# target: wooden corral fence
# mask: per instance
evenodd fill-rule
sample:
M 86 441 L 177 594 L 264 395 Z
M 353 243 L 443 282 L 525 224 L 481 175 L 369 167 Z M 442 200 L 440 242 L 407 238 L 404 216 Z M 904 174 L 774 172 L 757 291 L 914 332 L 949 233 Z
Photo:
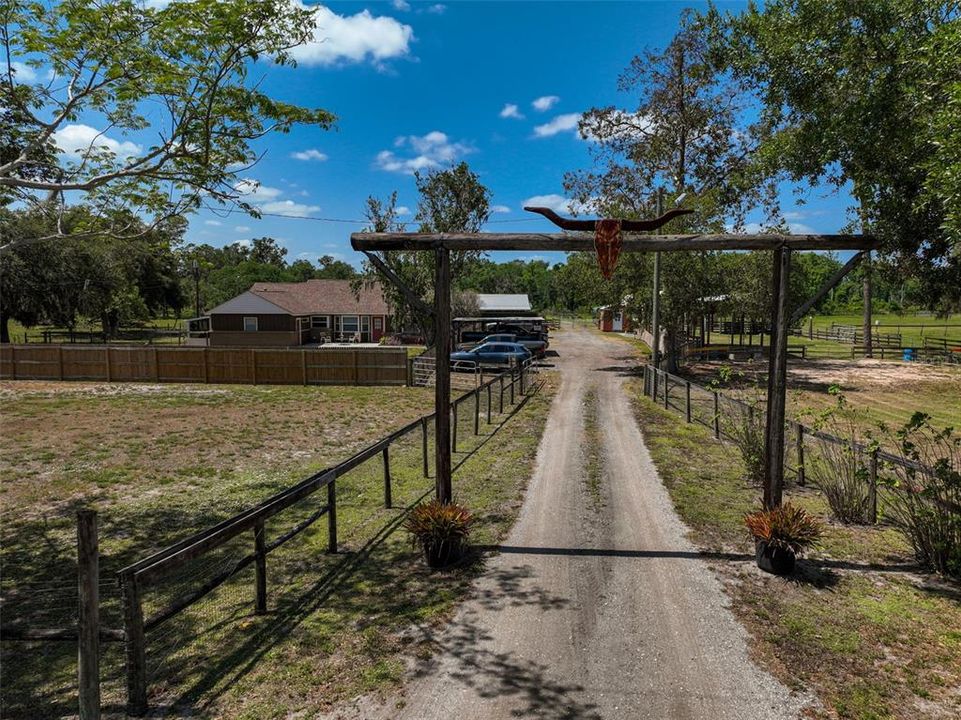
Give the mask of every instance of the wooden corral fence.
M 700 424 L 711 429 L 715 438 L 733 440 L 729 424 L 745 417 L 764 426 L 765 408 L 723 394 L 716 389 L 705 387 L 658 369 L 648 364 L 643 369 L 644 394 L 666 409 L 672 409 L 684 414 L 686 422 Z M 792 420 L 786 420 L 786 436 L 793 438 L 789 461 L 787 452 L 785 458 L 785 470 L 794 476 L 799 485 L 806 485 L 807 468 L 806 455 L 813 440 L 847 448 L 858 457 L 867 471 L 867 522 L 878 523 L 878 473 L 880 465 L 899 466 L 925 475 L 934 475 L 934 470 L 884 451 L 875 446 L 856 442 L 821 431 Z
M 171 382 L 245 384 L 356 385 L 404 385 L 408 383 L 407 354 L 404 348 L 338 348 L 284 349 L 189 347 L 86 345 L 30 345 L 0 345 L 0 379 L 79 380 L 136 382 Z

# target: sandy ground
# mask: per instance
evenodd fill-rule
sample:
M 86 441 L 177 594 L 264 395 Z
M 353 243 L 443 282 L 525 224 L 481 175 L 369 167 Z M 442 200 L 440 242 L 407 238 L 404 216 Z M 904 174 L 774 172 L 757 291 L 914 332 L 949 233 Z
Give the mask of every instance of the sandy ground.
M 518 523 L 450 624 L 434 639 L 438 652 L 417 671 L 403 693 L 380 710 L 388 717 L 456 720 L 512 718 L 685 718 L 760 720 L 795 717 L 803 701 L 749 661 L 745 632 L 732 615 L 718 581 L 688 540 L 648 454 L 622 386 L 626 367 L 634 363 L 622 345 L 581 328 L 558 333 L 556 343 L 561 382 L 539 450 L 537 466 Z M 584 396 L 592 388 L 597 396 L 597 425 L 603 438 L 602 504 L 592 502 L 584 483 Z

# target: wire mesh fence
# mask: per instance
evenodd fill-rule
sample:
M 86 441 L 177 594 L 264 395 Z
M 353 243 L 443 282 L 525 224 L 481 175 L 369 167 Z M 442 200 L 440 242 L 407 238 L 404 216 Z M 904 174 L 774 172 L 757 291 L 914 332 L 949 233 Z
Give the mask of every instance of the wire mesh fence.
M 284 633 L 308 607 L 319 600 L 376 539 L 397 526 L 411 506 L 433 493 L 435 435 L 431 416 L 426 416 L 381 439 L 335 467 L 321 471 L 251 509 L 122 569 L 120 576 L 124 591 L 127 703 L 128 714 L 143 714 L 149 707 L 176 704 L 179 696 L 215 685 L 260 652 L 270 638 Z M 507 420 L 513 408 L 529 391 L 536 369 L 529 363 L 486 380 L 451 403 L 453 470 L 488 439 L 492 427 Z
M 806 486 L 818 470 L 836 477 L 839 473 L 851 472 L 850 491 L 863 497 L 865 522 L 876 523 L 879 517 L 879 505 L 885 492 L 890 496 L 900 493 L 896 482 L 885 482 L 885 478 L 893 477 L 900 471 L 908 471 L 924 476 L 935 476 L 936 470 L 861 441 L 854 437 L 839 437 L 789 419 L 785 423 L 785 438 L 783 462 L 785 477 Z M 734 442 L 743 452 L 753 446 L 757 449 L 757 461 L 763 461 L 766 406 L 761 397 L 746 401 L 723 394 L 715 388 L 708 388 L 647 365 L 644 370 L 644 393 L 659 405 L 682 414 L 687 422 L 697 423 L 711 429 L 716 438 Z

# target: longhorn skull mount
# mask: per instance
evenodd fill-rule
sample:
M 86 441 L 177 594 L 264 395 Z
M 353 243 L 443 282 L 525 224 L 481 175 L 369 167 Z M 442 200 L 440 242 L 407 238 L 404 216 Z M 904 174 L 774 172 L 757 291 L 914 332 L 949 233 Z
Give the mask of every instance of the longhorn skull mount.
M 562 229 L 572 231 L 594 232 L 599 220 L 579 220 L 562 217 L 552 210 L 544 207 L 528 207 L 522 208 L 526 211 L 540 214 Z M 620 231 L 629 232 L 648 231 L 658 229 L 674 218 L 695 212 L 690 209 L 673 209 L 655 218 L 647 220 L 620 220 Z

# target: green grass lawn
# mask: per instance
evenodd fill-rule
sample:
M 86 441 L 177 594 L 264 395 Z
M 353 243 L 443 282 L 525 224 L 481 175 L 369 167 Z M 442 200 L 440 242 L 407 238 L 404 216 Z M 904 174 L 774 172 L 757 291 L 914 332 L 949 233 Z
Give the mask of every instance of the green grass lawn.
M 40 627 L 68 623 L 76 591 L 74 510 L 91 505 L 100 512 L 104 624 L 119 627 L 119 598 L 111 574 L 133 560 L 248 507 L 313 472 L 345 458 L 390 431 L 431 410 L 430 389 L 254 386 L 130 385 L 19 382 L 0 384 L 4 402 L 0 491 L 6 513 L 0 533 L 5 622 L 26 621 Z M 430 653 L 429 629 L 443 620 L 467 590 L 482 561 L 446 572 L 429 572 L 398 527 L 406 508 L 432 492 L 433 478 L 423 478 L 420 433 L 414 433 L 390 448 L 394 508 L 383 508 L 383 471 L 379 456 L 337 481 L 340 553 L 328 555 L 325 519 L 268 556 L 268 615 L 253 616 L 253 575 L 249 567 L 192 608 L 147 633 L 147 662 L 151 705 L 206 718 L 275 718 L 313 716 L 362 693 L 384 691 L 398 683 L 410 659 Z M 474 540 L 480 545 L 496 543 L 511 524 L 520 505 L 553 391 L 553 380 L 546 374 L 547 384 L 510 414 L 498 415 L 496 393 L 491 425 L 482 417 L 478 436 L 473 435 L 473 402 L 461 403 L 454 480 L 455 498 L 478 514 Z M 76 712 L 76 646 L 69 644 L 3 642 L 1 716 L 15 718 L 58 717 Z M 146 615 L 251 551 L 252 538 L 240 537 L 145 593 Z M 108 643 L 103 653 L 104 700 L 109 716 L 123 715 L 122 646 Z M 267 522 L 268 542 L 307 516 L 323 499 L 315 496 Z
M 902 315 L 883 313 L 874 313 L 871 318 L 880 333 L 901 333 L 903 346 L 921 346 L 924 337 L 947 337 L 961 339 L 961 315 L 956 314 L 941 318 L 928 314 L 919 314 L 909 313 Z M 860 314 L 851 314 L 849 315 L 822 315 L 814 316 L 814 329 L 829 330 L 833 324 L 854 326 L 861 329 L 864 317 Z M 802 329 L 807 330 L 807 321 L 802 323 Z
M 760 489 L 745 483 L 742 461 L 732 445 L 715 441 L 706 427 L 685 424 L 681 415 L 654 405 L 635 381 L 632 390 L 636 415 L 655 463 L 680 516 L 690 526 L 692 539 L 703 550 L 723 553 L 709 562 L 724 582 L 734 611 L 750 632 L 753 656 L 791 688 L 815 693 L 823 706 L 808 710 L 811 717 L 869 720 L 959 717 L 961 709 L 961 587 L 913 573 L 910 549 L 898 532 L 883 525 L 874 527 L 845 525 L 831 520 L 824 499 L 812 489 L 788 486 L 785 498 L 820 516 L 827 527 L 821 546 L 801 562 L 797 577 L 785 579 L 763 574 L 753 563 L 753 546 L 742 524 L 743 514 L 759 506 Z

